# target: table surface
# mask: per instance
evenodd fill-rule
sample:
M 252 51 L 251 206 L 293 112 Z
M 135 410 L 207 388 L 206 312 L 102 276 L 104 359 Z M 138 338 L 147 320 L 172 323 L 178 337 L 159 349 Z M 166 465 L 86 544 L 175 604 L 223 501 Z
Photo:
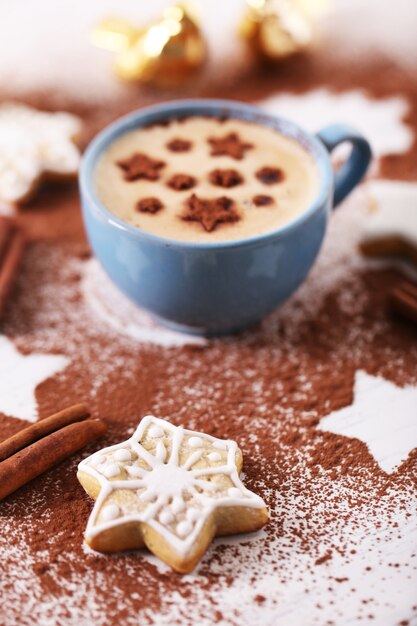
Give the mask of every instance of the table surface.
M 15 624 L 229 624 L 234 625 L 417 624 L 416 446 L 417 336 L 414 325 L 391 315 L 385 302 L 391 289 L 411 267 L 393 262 L 372 262 L 360 256 L 357 246 L 368 218 L 366 183 L 333 216 L 320 257 L 308 280 L 290 300 L 255 329 L 233 338 L 196 342 L 158 327 L 120 294 L 90 257 L 83 231 L 76 185 L 46 187 L 16 215 L 31 236 L 17 285 L 0 328 L 0 439 L 67 405 L 83 401 L 109 425 L 106 437 L 37 479 L 0 504 L 1 622 L 8 626 Z M 295 118 L 313 131 L 339 117 L 368 133 L 377 153 L 371 176 L 417 181 L 417 85 L 413 20 L 417 6 L 412 2 L 382 3 L 369 1 L 337 2 L 324 22 L 322 38 L 312 53 L 269 70 L 258 68 L 226 32 L 231 32 L 240 8 L 239 2 L 204 4 L 205 26 L 213 52 L 211 62 L 195 83 L 174 94 L 231 97 L 257 103 L 269 110 Z M 75 479 L 77 462 L 99 447 L 124 440 L 147 412 L 220 437 L 236 439 L 244 454 L 244 483 L 265 498 L 271 510 L 271 522 L 257 534 L 216 540 L 194 573 L 178 576 L 145 552 L 104 557 L 83 546 L 83 533 L 92 504 Z M 86 44 L 86 27 L 107 12 L 122 12 L 117 2 L 61 3 L 18 1 L 0 5 L 0 90 L 3 99 L 11 97 L 46 108 L 62 108 L 79 114 L 85 123 L 84 144 L 107 122 L 135 107 L 174 96 L 121 85 L 110 76 L 109 55 Z M 150 9 L 144 3 L 127 2 L 123 10 L 142 19 Z

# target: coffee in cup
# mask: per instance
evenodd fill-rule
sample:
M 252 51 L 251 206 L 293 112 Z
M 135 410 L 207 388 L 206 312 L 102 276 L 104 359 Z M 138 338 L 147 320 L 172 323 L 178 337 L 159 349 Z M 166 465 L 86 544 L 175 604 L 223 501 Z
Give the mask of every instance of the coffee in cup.
M 94 183 L 98 197 L 107 209 L 124 221 L 145 232 L 172 240 L 191 242 L 226 242 L 248 238 L 274 231 L 288 224 L 310 207 L 318 193 L 320 181 L 317 165 L 310 154 L 296 141 L 267 126 L 231 117 L 225 118 L 197 116 L 190 116 L 128 131 L 114 140 L 102 154 L 96 166 Z

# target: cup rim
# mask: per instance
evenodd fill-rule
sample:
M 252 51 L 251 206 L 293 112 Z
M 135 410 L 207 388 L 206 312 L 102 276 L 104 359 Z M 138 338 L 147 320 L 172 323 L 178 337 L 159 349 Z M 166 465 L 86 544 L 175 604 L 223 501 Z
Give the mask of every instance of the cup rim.
M 166 246 L 188 249 L 204 250 L 223 249 L 249 246 L 282 238 L 306 221 L 327 202 L 333 186 L 333 174 L 327 150 L 320 139 L 286 118 L 267 113 L 257 106 L 237 101 L 220 99 L 196 99 L 175 100 L 138 109 L 119 118 L 107 126 L 92 139 L 82 157 L 79 176 L 79 182 L 82 199 L 92 204 L 105 218 L 107 222 L 136 239 L 162 244 Z M 320 187 L 312 203 L 300 214 L 287 223 L 275 229 L 262 234 L 228 241 L 198 242 L 178 240 L 143 231 L 121 219 L 105 207 L 97 195 L 93 183 L 96 164 L 105 149 L 119 137 L 130 131 L 160 121 L 198 115 L 213 117 L 227 116 L 267 126 L 297 141 L 313 158 L 319 171 Z

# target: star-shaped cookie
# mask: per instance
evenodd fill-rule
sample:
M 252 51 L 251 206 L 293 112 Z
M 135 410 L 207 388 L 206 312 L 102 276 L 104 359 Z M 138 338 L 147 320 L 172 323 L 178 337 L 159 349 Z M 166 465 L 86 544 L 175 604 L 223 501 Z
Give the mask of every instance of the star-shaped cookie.
M 99 451 L 81 462 L 78 469 L 78 478 L 84 488 L 96 501 L 87 526 L 85 537 L 90 548 L 104 552 L 136 549 L 144 546 L 177 571 L 184 573 L 191 572 L 202 557 L 214 536 L 250 532 L 261 528 L 268 520 L 268 511 L 262 499 L 244 487 L 239 477 L 243 462 L 242 454 L 235 441 L 218 439 L 203 433 L 188 430 L 152 416 L 145 416 L 132 437 L 126 441 Z
M 56 113 L 44 112 L 16 103 L 7 103 L 0 106 L 0 200 L 13 204 L 24 203 L 33 193 L 44 178 L 65 179 L 77 176 L 80 160 L 80 154 L 75 142 L 81 131 L 81 122 L 79 118 L 71 114 L 60 112 Z
M 211 146 L 211 156 L 229 156 L 237 160 L 243 159 L 246 151 L 254 147 L 252 144 L 241 140 L 240 136 L 235 132 L 231 132 L 222 137 L 212 137 L 208 138 L 208 142 Z
M 368 219 L 360 246 L 363 253 L 370 256 L 404 256 L 417 265 L 417 183 L 412 183 L 397 181 L 384 181 L 378 180 L 369 184 L 368 188 L 372 207 L 372 211 Z

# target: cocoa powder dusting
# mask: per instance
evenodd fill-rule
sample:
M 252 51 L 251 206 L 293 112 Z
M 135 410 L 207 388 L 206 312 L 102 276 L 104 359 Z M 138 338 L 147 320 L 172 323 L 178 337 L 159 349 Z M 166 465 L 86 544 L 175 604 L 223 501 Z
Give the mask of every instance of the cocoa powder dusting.
M 81 539 L 93 504 L 76 481 L 76 463 L 99 447 L 93 444 L 0 503 L 1 524 L 0 549 L 1 622 L 7 625 L 146 624 L 238 626 L 255 623 L 286 624 L 290 611 L 296 623 L 323 624 L 356 623 L 412 624 L 417 612 L 414 593 L 417 568 L 417 553 L 410 538 L 415 530 L 417 449 L 391 473 L 384 472 L 364 441 L 317 430 L 322 417 L 353 402 L 353 377 L 359 368 L 400 385 L 417 384 L 417 331 L 413 325 L 391 317 L 385 306 L 387 295 L 401 278 L 397 269 L 370 266 L 355 250 L 367 205 L 357 194 L 332 218 L 324 249 L 312 274 L 291 300 L 256 328 L 234 338 L 211 340 L 204 346 L 162 347 L 125 337 L 101 320 L 82 295 L 81 285 L 89 255 L 82 230 L 77 189 L 45 189 L 19 217 L 31 237 L 20 276 L 0 329 L 25 353 L 42 352 L 65 354 L 72 362 L 66 370 L 39 385 L 36 392 L 40 418 L 82 400 L 109 426 L 99 448 L 128 438 L 143 415 L 150 413 L 219 437 L 236 439 L 244 454 L 245 484 L 268 502 L 272 520 L 263 531 L 247 537 L 216 539 L 193 576 L 175 574 L 144 551 L 106 556 L 88 550 Z M 382 59 L 371 65 L 363 62 L 350 72 L 314 59 L 295 60 L 282 67 L 279 82 L 300 91 L 330 81 L 334 88 L 365 87 L 376 97 L 406 93 L 413 104 L 406 120 L 417 133 L 417 80 Z M 229 85 L 215 94 L 256 99 L 271 90 L 271 71 L 257 71 L 256 76 L 246 77 L 241 86 Z M 384 157 L 381 174 L 417 180 L 417 142 L 408 154 Z M 125 111 L 120 108 L 102 113 L 80 111 L 89 122 L 89 133 Z M 12 416 L 0 415 L 0 436 L 3 440 L 26 425 Z M 269 277 L 258 274 L 265 289 L 272 288 Z

